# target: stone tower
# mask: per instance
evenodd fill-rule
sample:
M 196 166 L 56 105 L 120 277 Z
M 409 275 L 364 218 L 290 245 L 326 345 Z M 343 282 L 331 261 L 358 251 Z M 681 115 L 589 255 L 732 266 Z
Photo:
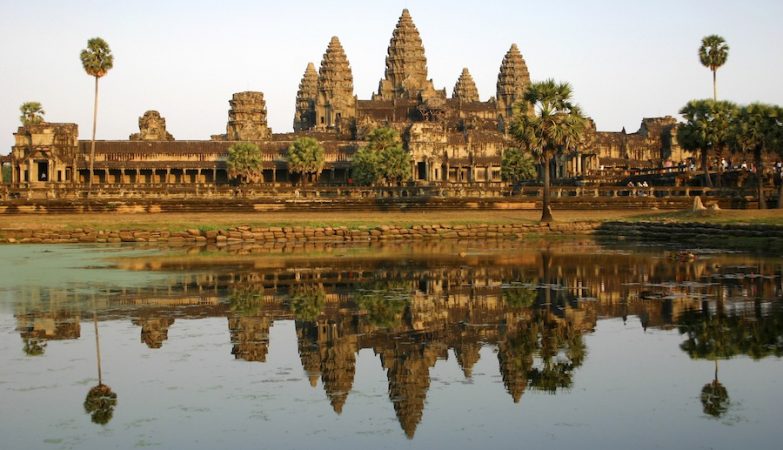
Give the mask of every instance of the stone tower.
M 373 96 L 373 100 L 392 100 L 398 98 L 421 100 L 426 100 L 435 96 L 445 97 L 445 93 L 434 89 L 432 80 L 427 80 L 427 63 L 421 38 L 408 10 L 404 9 L 393 32 L 388 49 L 386 60 L 385 78 L 380 81 L 378 94 Z
M 506 131 L 506 126 L 512 116 L 514 103 L 522 99 L 525 91 L 530 84 L 530 76 L 525 62 L 516 44 L 512 44 L 505 56 L 500 67 L 497 84 L 497 92 L 496 96 L 499 127 L 501 131 Z
M 465 102 L 479 102 L 479 94 L 473 79 L 467 68 L 463 68 L 462 72 L 453 90 L 452 98 Z
M 317 95 L 315 111 L 316 123 L 316 129 L 322 130 L 331 129 L 339 129 L 346 120 L 356 118 L 356 99 L 353 93 L 353 81 L 351 67 L 338 37 L 332 37 L 322 60 L 317 83 Z
M 306 70 L 300 83 L 296 98 L 296 110 L 293 126 L 294 132 L 308 130 L 315 126 L 315 107 L 318 94 L 318 74 L 313 63 L 311 61 L 307 66 Z
M 227 140 L 234 141 L 256 141 L 268 138 L 272 131 L 267 126 L 267 112 L 264 97 L 262 92 L 247 91 L 233 94 L 232 98 L 230 101 L 229 120 L 227 126 Z
M 129 140 L 134 141 L 173 141 L 174 137 L 166 131 L 166 120 L 162 117 L 158 111 L 150 110 L 145 112 L 143 116 L 139 117 L 138 123 L 140 132 L 129 135 Z

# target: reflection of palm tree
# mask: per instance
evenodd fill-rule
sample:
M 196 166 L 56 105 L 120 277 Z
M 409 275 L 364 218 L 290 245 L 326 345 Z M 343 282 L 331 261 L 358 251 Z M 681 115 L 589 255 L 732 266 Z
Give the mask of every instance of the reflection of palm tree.
M 715 373 L 713 381 L 704 385 L 701 392 L 701 400 L 704 413 L 717 418 L 720 417 L 727 412 L 730 402 L 727 389 L 718 381 L 718 361 L 716 358 L 715 363 Z
M 45 339 L 41 339 L 34 337 L 27 337 L 23 338 L 24 344 L 23 350 L 26 355 L 31 356 L 40 356 L 44 354 L 45 348 L 47 344 Z
M 93 313 L 94 326 L 96 341 L 96 349 L 98 380 L 98 385 L 94 386 L 88 393 L 83 405 L 86 412 L 91 415 L 92 422 L 97 424 L 104 425 L 110 421 L 117 403 L 117 395 L 112 391 L 110 387 L 102 383 L 101 357 L 97 317 L 97 313 L 94 308 Z
M 293 289 L 290 295 L 290 302 L 289 306 L 297 319 L 307 321 L 314 321 L 321 313 L 326 301 L 326 294 L 322 286 L 301 286 Z

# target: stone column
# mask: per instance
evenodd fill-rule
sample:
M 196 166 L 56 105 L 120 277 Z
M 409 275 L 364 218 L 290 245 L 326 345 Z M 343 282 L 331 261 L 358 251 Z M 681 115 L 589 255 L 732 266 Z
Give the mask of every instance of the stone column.
M 213 176 L 212 184 L 216 184 L 217 182 L 217 168 L 212 168 Z
M 276 167 L 273 167 L 272 170 L 272 183 L 275 184 L 276 184 Z
M 166 168 L 166 172 L 164 184 L 170 184 L 171 178 L 170 180 L 171 170 L 170 168 Z
M 445 165 L 445 169 L 444 180 L 446 185 L 448 185 L 450 181 L 450 166 L 448 162 Z

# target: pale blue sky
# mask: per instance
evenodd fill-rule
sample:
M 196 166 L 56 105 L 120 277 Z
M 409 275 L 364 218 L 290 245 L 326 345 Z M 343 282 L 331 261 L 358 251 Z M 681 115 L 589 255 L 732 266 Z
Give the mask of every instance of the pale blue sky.
M 718 0 L 637 2 L 621 1 L 397 1 L 158 1 L 108 2 L 96 1 L 32 1 L 0 0 L 0 154 L 9 153 L 22 101 L 42 101 L 49 121 L 79 123 L 81 139 L 90 138 L 93 80 L 83 72 L 78 54 L 93 35 L 107 39 L 115 55 L 115 68 L 102 80 L 98 138 L 124 139 L 137 130 L 137 118 L 147 109 L 157 109 L 166 117 L 169 130 L 177 139 L 208 139 L 210 134 L 224 133 L 230 94 L 248 89 L 265 92 L 270 125 L 275 132 L 291 131 L 296 90 L 308 61 L 318 64 L 332 34 L 340 37 L 353 69 L 355 92 L 361 100 L 369 98 L 383 76 L 385 51 L 402 8 L 408 7 L 424 41 L 430 76 L 437 87 L 451 91 L 462 67 L 470 68 L 483 101 L 493 95 L 500 61 L 512 42 L 517 42 L 535 81 L 550 78 L 572 83 L 576 99 L 602 130 L 637 129 L 642 117 L 672 115 L 689 99 L 711 97 L 711 73 L 699 64 L 696 52 L 702 37 L 713 32 L 724 36 L 732 49 L 727 64 L 718 73 L 719 97 L 739 102 L 761 101 L 783 104 L 783 52 L 777 47 L 783 43 L 783 4 L 780 0 L 739 2 Z

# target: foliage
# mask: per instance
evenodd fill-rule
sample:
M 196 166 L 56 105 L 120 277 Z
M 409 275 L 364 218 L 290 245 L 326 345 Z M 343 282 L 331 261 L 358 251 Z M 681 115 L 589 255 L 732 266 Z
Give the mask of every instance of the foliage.
M 0 169 L 1 171 L 2 169 L 2 179 L 5 184 L 11 184 L 12 169 L 10 165 L 3 165 Z
M 725 64 L 727 60 L 729 48 L 724 39 L 724 38 L 718 35 L 710 35 L 703 38 L 698 52 L 700 61 L 703 65 L 713 71 Z
M 511 126 L 511 133 L 522 146 L 536 156 L 544 168 L 544 189 L 542 221 L 547 222 L 552 220 L 550 208 L 550 185 L 549 168 L 552 158 L 577 149 L 584 139 L 588 123 L 578 106 L 571 101 L 572 91 L 569 83 L 558 83 L 550 79 L 543 82 L 531 84 L 524 95 L 524 100 L 514 106 L 514 114 Z
M 81 51 L 80 58 L 84 69 L 86 73 L 97 78 L 105 76 L 108 71 L 113 68 L 113 56 L 107 42 L 99 37 L 95 37 L 88 40 L 87 48 Z
M 508 181 L 515 184 L 523 180 L 529 180 L 537 178 L 536 161 L 530 155 L 516 148 L 508 148 L 503 153 L 501 164 L 501 174 L 504 180 Z
M 42 123 L 43 121 L 43 116 L 45 113 L 40 102 L 31 101 L 23 103 L 20 107 L 20 113 L 21 111 L 20 119 L 21 123 L 25 126 Z
M 532 306 L 536 301 L 538 294 L 537 290 L 533 288 L 514 286 L 502 289 L 502 300 L 511 308 L 526 308 Z
M 44 339 L 41 339 L 32 337 L 23 338 L 24 343 L 23 352 L 28 356 L 40 356 L 44 354 L 47 343 Z
M 100 384 L 90 389 L 87 395 L 83 405 L 86 412 L 91 415 L 92 422 L 101 425 L 105 425 L 112 419 L 114 410 L 117 404 L 117 395 L 107 385 Z
M 325 154 L 324 149 L 315 138 L 308 137 L 300 137 L 289 146 L 287 155 L 289 171 L 293 173 L 299 173 L 310 178 L 311 182 L 313 176 L 317 177 L 321 172 L 324 166 L 325 160 Z
M 727 101 L 701 100 L 690 100 L 679 112 L 686 122 L 678 127 L 678 140 L 681 146 L 688 150 L 701 152 L 701 160 L 705 176 L 705 184 L 711 186 L 708 161 L 710 152 L 720 151 L 729 145 L 731 136 L 730 132 L 731 126 L 737 115 L 737 108 L 735 104 Z
M 783 311 L 777 310 L 765 316 L 757 317 L 747 317 L 735 315 L 727 315 L 723 313 L 713 314 L 706 312 L 689 310 L 681 315 L 678 322 L 679 332 L 687 338 L 679 347 L 693 359 L 706 359 L 711 360 L 728 359 L 738 355 L 746 355 L 756 360 L 770 356 L 783 357 Z
M 713 87 L 714 95 L 713 100 L 717 101 L 716 73 L 718 68 L 726 63 L 728 56 L 729 47 L 721 36 L 715 35 L 710 35 L 702 38 L 702 43 L 698 51 L 700 61 L 703 65 L 711 70 L 713 74 Z
M 406 283 L 393 281 L 377 281 L 363 285 L 356 290 L 355 300 L 359 308 L 367 313 L 367 320 L 373 325 L 380 328 L 391 328 L 401 323 L 404 313 L 410 302 L 409 286 Z
M 353 157 L 351 167 L 353 179 L 359 184 L 366 185 L 373 185 L 382 183 L 389 184 L 398 184 L 409 180 L 411 176 L 410 155 L 402 146 L 402 141 L 398 132 L 389 126 L 374 129 L 368 136 L 368 144 L 357 151 Z
M 234 291 L 229 298 L 229 307 L 232 312 L 241 316 L 255 316 L 259 314 L 263 308 L 263 299 L 260 291 L 249 287 L 244 288 L 240 288 Z
M 289 307 L 298 320 L 309 321 L 313 321 L 321 314 L 326 302 L 326 294 L 323 287 L 315 285 L 306 285 L 304 286 L 297 286 L 292 289 L 289 296 Z
M 716 379 L 711 382 L 704 385 L 702 389 L 700 399 L 702 403 L 704 413 L 714 417 L 720 417 L 728 411 L 730 401 L 727 389 Z
M 763 171 L 764 153 L 775 152 L 779 155 L 783 155 L 783 107 L 754 103 L 740 108 L 731 131 L 735 150 L 748 153 L 754 158 L 758 178 L 759 200 L 759 207 L 762 209 L 766 207 L 766 203 L 763 193 Z
M 243 183 L 252 182 L 256 182 L 261 179 L 262 173 L 261 171 L 263 166 L 262 153 L 258 146 L 252 143 L 246 142 L 242 142 L 232 145 L 228 150 L 228 158 L 227 163 L 230 176 L 239 178 Z

